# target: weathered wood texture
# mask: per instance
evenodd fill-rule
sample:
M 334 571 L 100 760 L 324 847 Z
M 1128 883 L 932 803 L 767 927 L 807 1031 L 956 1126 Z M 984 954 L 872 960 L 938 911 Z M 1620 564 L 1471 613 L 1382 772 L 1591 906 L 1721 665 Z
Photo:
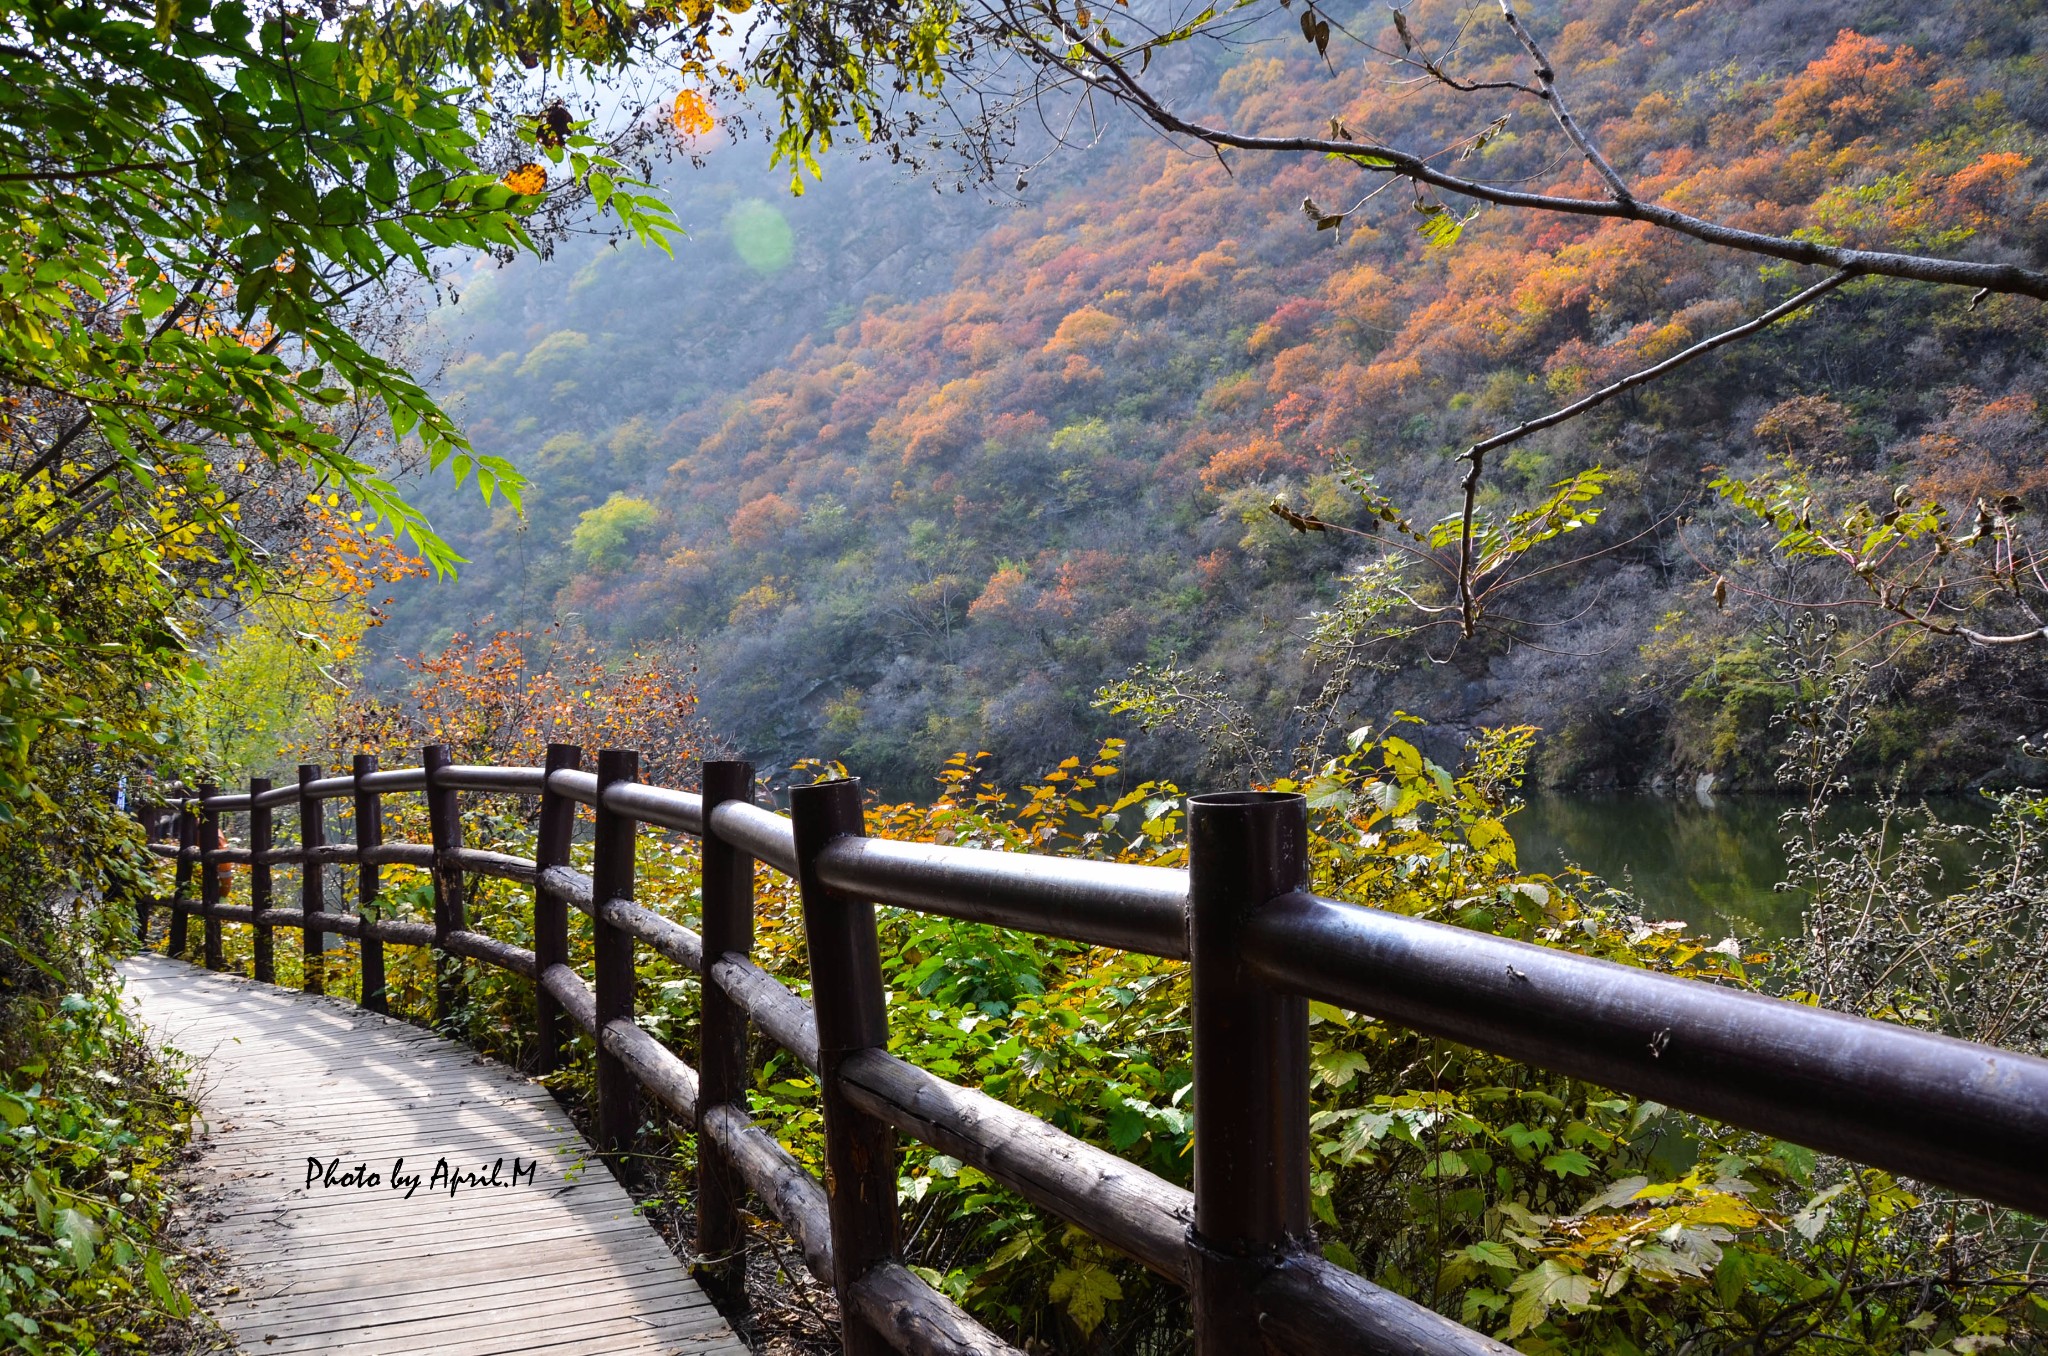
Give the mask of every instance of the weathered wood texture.
M 633 939 L 605 917 L 603 906 L 613 900 L 631 901 L 634 892 L 637 822 L 606 807 L 603 793 L 609 785 L 638 781 L 638 754 L 632 751 L 600 750 L 598 757 L 599 794 L 594 828 L 593 899 L 596 910 L 593 950 L 594 1021 L 600 1034 L 616 1023 L 632 1026 L 636 982 Z M 638 1090 L 631 1071 L 611 1039 L 600 1039 L 596 1063 L 597 1139 L 605 1153 L 623 1156 L 631 1152 L 638 1115 Z
M 301 763 L 298 768 L 300 843 L 304 855 L 301 865 L 302 933 L 302 990 L 317 995 L 324 993 L 324 960 L 325 936 L 311 921 L 325 910 L 325 872 L 318 863 L 320 851 L 326 846 L 324 803 L 313 794 L 312 787 L 319 778 L 319 766 Z
M 248 819 L 250 852 L 249 895 L 252 914 L 258 918 L 273 906 L 271 865 L 266 856 L 273 848 L 273 809 L 262 800 L 272 789 L 271 779 L 252 776 L 249 785 L 250 810 Z M 275 983 L 274 938 L 271 925 L 259 922 L 253 930 L 253 977 L 263 983 Z
M 566 902 L 540 885 L 548 870 L 567 867 L 575 828 L 576 804 L 547 789 L 547 778 L 552 772 L 577 768 L 581 751 L 573 745 L 552 742 L 547 748 L 537 834 L 533 928 L 536 975 L 544 974 L 553 966 L 566 964 L 569 958 Z M 535 985 L 539 1067 L 542 1073 L 554 1072 L 561 1065 L 569 1034 L 563 1009 L 544 983 Z
M 754 861 L 743 853 L 712 836 L 703 838 L 701 890 L 703 932 L 697 952 L 701 982 L 699 1064 L 701 1106 L 729 1106 L 741 1116 L 747 1115 L 750 1078 L 747 1011 L 718 986 L 711 967 L 728 952 L 744 959 L 754 948 Z M 697 1249 L 709 1260 L 702 1273 L 708 1289 L 728 1303 L 744 1299 L 746 1231 L 740 1213 L 745 1187 L 736 1167 L 718 1142 L 707 1137 L 698 1144 Z M 751 801 L 755 767 L 742 761 L 716 761 L 703 764 L 701 806 L 706 822 L 721 803 Z
M 452 753 L 446 744 L 426 745 L 422 758 L 432 851 L 436 984 L 435 1022 L 446 1030 L 453 1023 L 457 1009 L 466 1001 L 460 967 L 444 952 L 449 934 L 467 929 L 464 874 L 452 859 L 463 849 L 463 828 L 456 790 L 437 783 L 437 774 L 452 763 Z
M 620 1356 L 738 1356 L 746 1350 L 547 1093 L 518 1074 L 426 1031 L 340 1003 L 219 975 L 159 956 L 141 955 L 123 965 L 131 1000 L 156 1036 L 197 1060 L 202 1107 L 210 1128 L 198 1166 L 196 1212 L 204 1238 L 231 1258 L 241 1292 L 214 1310 L 245 1351 L 383 1356 L 508 1356 L 528 1352 Z M 514 1157 L 538 1164 L 530 1185 L 429 1190 L 435 1161 L 487 1174 L 500 1157 L 509 1178 Z M 365 1164 L 385 1179 L 379 1187 L 306 1186 L 308 1156 Z M 422 1178 L 411 1199 L 389 1186 L 394 1159 Z
M 356 754 L 353 759 L 352 772 L 356 787 L 354 798 L 358 875 L 358 915 L 372 922 L 380 917 L 381 871 L 373 850 L 383 845 L 383 819 L 381 794 L 365 787 L 364 781 L 380 769 L 377 754 Z M 380 1013 L 389 1012 L 385 958 L 381 939 L 366 931 L 359 946 L 361 1006 Z
M 848 1101 L 839 1067 L 859 1053 L 887 1048 L 888 1024 L 873 906 L 865 900 L 839 895 L 816 880 L 816 856 L 833 840 L 865 832 L 859 781 L 839 779 L 792 790 L 791 804 L 807 949 L 811 958 L 832 1243 L 837 1265 L 834 1281 L 841 1308 L 841 1340 L 846 1356 L 881 1356 L 895 1347 L 896 1327 L 856 1299 L 855 1283 L 899 1253 L 895 1130 Z
M 208 911 L 203 923 L 203 954 L 206 968 L 217 971 L 223 968 L 223 939 L 220 919 L 210 911 L 224 902 L 216 851 L 221 841 L 220 819 L 217 812 L 205 807 L 207 799 L 219 795 L 219 787 L 204 783 L 200 788 L 202 805 L 200 834 L 201 856 L 201 903 Z

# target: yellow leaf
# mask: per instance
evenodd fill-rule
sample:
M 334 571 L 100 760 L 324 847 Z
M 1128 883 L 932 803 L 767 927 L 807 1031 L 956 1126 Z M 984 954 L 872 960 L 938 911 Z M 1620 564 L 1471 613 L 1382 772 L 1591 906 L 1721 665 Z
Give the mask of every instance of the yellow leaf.
M 715 116 L 709 102 L 700 91 L 686 88 L 679 92 L 674 103 L 672 119 L 677 129 L 687 135 L 703 135 L 715 129 Z
M 534 163 L 527 163 L 504 175 L 501 181 L 514 192 L 527 195 L 543 194 L 547 186 L 547 172 L 544 166 Z

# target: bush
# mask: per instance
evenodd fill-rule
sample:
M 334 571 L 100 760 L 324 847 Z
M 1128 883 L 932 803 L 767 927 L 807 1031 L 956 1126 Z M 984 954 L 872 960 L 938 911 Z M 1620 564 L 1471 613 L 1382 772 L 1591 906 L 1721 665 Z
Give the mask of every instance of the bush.
M 601 507 L 582 512 L 569 544 L 579 560 L 588 567 L 600 570 L 612 570 L 629 563 L 635 550 L 658 521 L 658 510 L 645 499 L 614 493 Z
M 190 1314 L 191 1302 L 177 1289 L 175 1265 L 156 1240 L 169 1211 L 168 1171 L 188 1136 L 191 1113 L 180 1069 L 148 1046 L 120 1005 L 118 988 L 102 970 L 84 988 L 65 990 L 62 973 L 51 967 L 49 994 L 18 995 L 8 1006 L 0 1091 L 0 1347 L 55 1356 L 137 1346 L 151 1333 Z

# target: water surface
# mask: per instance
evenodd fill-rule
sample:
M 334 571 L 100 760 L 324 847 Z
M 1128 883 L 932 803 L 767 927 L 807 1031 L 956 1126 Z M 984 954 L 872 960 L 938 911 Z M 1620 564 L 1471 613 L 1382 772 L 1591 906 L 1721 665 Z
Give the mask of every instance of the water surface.
M 1755 795 L 1696 798 L 1692 796 L 1531 794 L 1527 806 L 1509 820 L 1524 868 L 1550 872 L 1569 860 L 1631 891 L 1642 900 L 1646 917 L 1682 920 L 1701 935 L 1766 941 L 1798 932 L 1803 904 L 1800 894 L 1777 889 L 1785 870 L 1781 816 L 1795 802 L 1785 797 Z M 1946 821 L 1982 824 L 1990 816 L 1981 798 L 1935 797 L 1926 802 Z M 1873 824 L 1876 810 L 1866 803 L 1844 804 L 1830 819 L 1844 828 Z M 1948 878 L 1954 880 L 1965 861 L 1960 851 L 1947 854 Z

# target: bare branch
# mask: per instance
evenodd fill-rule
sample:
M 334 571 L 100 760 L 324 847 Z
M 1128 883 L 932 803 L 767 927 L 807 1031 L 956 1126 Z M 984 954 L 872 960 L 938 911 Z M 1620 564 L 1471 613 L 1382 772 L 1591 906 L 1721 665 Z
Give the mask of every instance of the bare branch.
M 189 168 L 193 162 L 150 161 L 83 169 L 55 169 L 4 173 L 0 173 L 0 182 L 78 182 L 142 171 L 159 172 L 172 168 Z
M 1478 602 L 1473 589 L 1472 569 L 1473 525 L 1477 491 L 1488 453 L 1581 415 L 1638 386 L 1651 382 L 1707 353 L 1748 336 L 1783 319 L 1857 276 L 1853 270 L 1843 269 L 1746 322 L 1716 334 L 1652 366 L 1632 373 L 1570 404 L 1474 444 L 1462 455 L 1469 465 L 1463 480 L 1462 530 L 1458 584 L 1462 625 L 1466 637 L 1476 635 Z
M 1412 58 L 1400 58 L 1403 64 L 1417 66 L 1430 78 L 1462 94 L 1492 91 L 1517 92 L 1540 98 L 1544 97 L 1541 89 L 1518 81 L 1506 80 L 1484 80 L 1466 81 L 1451 75 L 1432 61 L 1417 61 Z
M 1482 455 L 1580 415 L 1634 388 L 1654 380 L 1714 350 L 1748 336 L 1783 319 L 1857 276 L 1855 270 L 1842 269 L 1746 322 L 1701 341 L 1660 362 L 1622 378 L 1574 402 L 1475 444 L 1465 456 Z
M 1866 589 L 1866 597 L 1849 596 L 1806 602 L 1780 596 L 1726 577 L 1728 573 L 1702 557 L 1680 531 L 1675 536 L 1681 548 L 1702 570 L 1724 581 L 1732 592 L 1776 606 L 1816 612 L 1864 609 L 1894 618 L 1883 630 L 1906 627 L 1937 636 L 1962 639 L 1973 645 L 1992 648 L 2048 642 L 2048 623 L 2017 632 L 1988 632 L 1945 618 L 1938 613 L 1955 614 L 1975 605 L 1967 601 L 1945 602 L 1942 596 L 1952 585 L 1944 578 L 1929 586 L 1921 583 L 1932 563 L 1953 546 L 1939 546 L 1920 562 L 1915 577 L 1902 583 L 1882 578 L 1854 549 L 1820 534 L 1814 534 L 1826 553 L 1847 567 L 1848 575 Z M 1991 575 L 1963 581 L 1964 585 L 1991 586 L 2004 593 L 2012 588 L 1996 565 Z M 2041 620 L 2023 597 L 2011 599 L 2030 621 Z M 2038 563 L 2038 553 L 2030 552 L 2026 567 L 2014 561 L 2012 573 Z M 1925 587 L 1925 601 L 1915 606 L 1915 595 Z
M 1427 158 L 1379 142 L 1324 136 L 1269 136 L 1249 134 L 1192 121 L 1168 109 L 1119 59 L 1088 35 L 1070 26 L 1066 33 L 1106 78 L 1095 78 L 1096 87 L 1129 104 L 1162 129 L 1218 146 L 1245 150 L 1326 155 L 1350 161 L 1369 172 L 1399 176 L 1466 198 L 1495 205 L 1590 217 L 1643 222 L 1717 246 L 1797 263 L 1937 284 L 1963 286 L 2048 300 L 2048 273 L 2016 266 L 1846 247 L 1740 229 L 1636 198 L 1582 198 L 1513 189 L 1440 170 Z M 1075 62 L 1041 48 L 1042 56 L 1081 77 Z
M 1581 128 L 1565 104 L 1556 86 L 1554 71 L 1545 54 L 1506 0 L 1501 0 L 1501 10 L 1505 21 L 1535 62 L 1534 73 L 1539 83 L 1537 95 L 1549 105 L 1561 129 L 1606 182 L 1618 202 L 1633 202 L 1633 194 L 1624 180 Z

